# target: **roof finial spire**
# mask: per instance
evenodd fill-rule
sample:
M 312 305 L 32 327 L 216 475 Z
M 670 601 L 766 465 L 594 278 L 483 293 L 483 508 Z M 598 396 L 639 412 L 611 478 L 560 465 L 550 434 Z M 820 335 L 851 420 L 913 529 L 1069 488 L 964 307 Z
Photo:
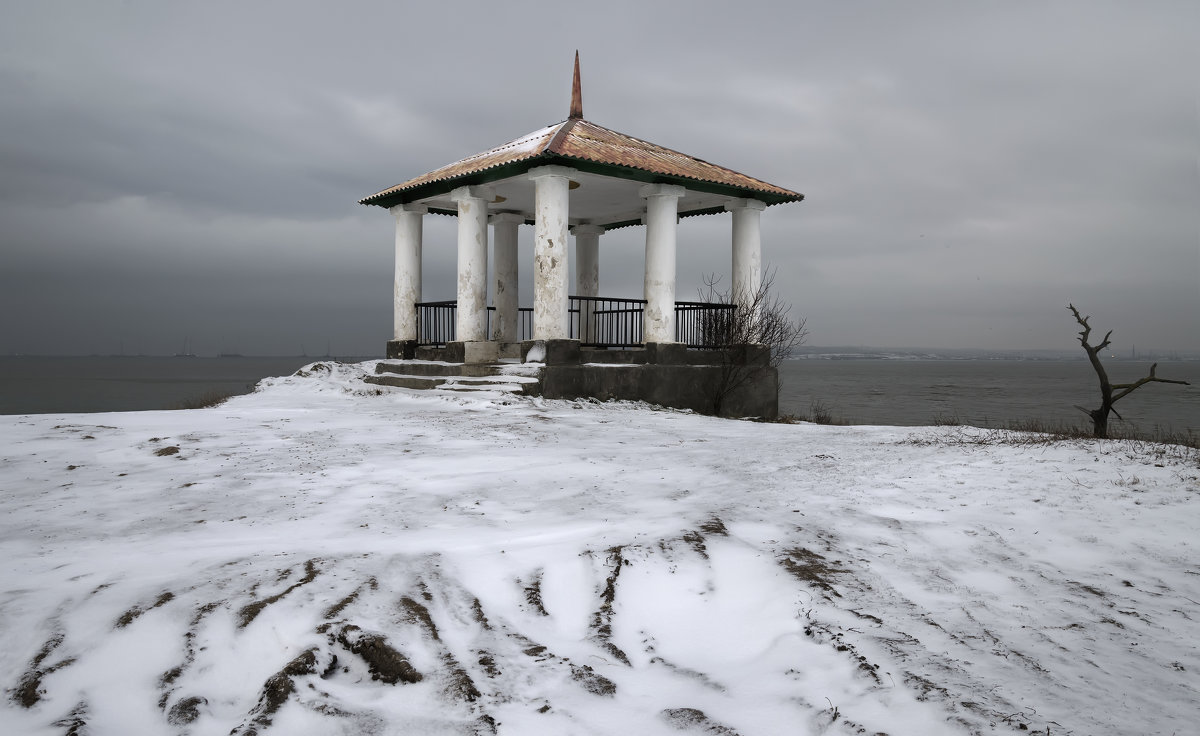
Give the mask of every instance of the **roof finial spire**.
M 579 60 L 579 53 L 576 49 L 574 68 L 574 73 L 572 87 L 572 97 L 569 115 L 569 119 L 582 119 L 583 115 Z

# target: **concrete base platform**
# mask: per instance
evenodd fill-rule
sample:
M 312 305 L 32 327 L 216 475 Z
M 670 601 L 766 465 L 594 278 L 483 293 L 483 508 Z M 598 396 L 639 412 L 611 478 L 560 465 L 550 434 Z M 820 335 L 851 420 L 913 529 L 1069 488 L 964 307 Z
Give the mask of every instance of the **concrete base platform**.
M 414 358 L 378 363 L 376 376 L 366 380 L 374 384 L 445 390 L 506 390 L 558 399 L 594 398 L 601 400 L 635 400 L 712 415 L 774 419 L 778 416 L 777 369 L 769 364 L 769 349 L 760 345 L 742 345 L 719 350 L 693 350 L 678 344 L 648 344 L 641 348 L 612 350 L 582 347 L 577 340 L 528 341 L 505 349 L 495 343 L 450 343 L 443 348 L 389 343 L 388 353 L 411 354 Z M 522 363 L 502 363 L 499 357 L 518 348 Z M 469 354 L 480 360 L 466 361 Z
M 772 420 L 778 417 L 777 369 L 770 365 L 769 348 L 761 345 L 740 345 L 718 350 L 692 350 L 683 345 L 650 343 L 641 348 L 612 350 L 581 347 L 577 340 L 550 340 L 546 341 L 528 341 L 522 344 L 522 357 L 541 364 L 542 395 L 547 398 L 583 398 L 636 400 L 708 414 L 730 417 L 758 417 Z

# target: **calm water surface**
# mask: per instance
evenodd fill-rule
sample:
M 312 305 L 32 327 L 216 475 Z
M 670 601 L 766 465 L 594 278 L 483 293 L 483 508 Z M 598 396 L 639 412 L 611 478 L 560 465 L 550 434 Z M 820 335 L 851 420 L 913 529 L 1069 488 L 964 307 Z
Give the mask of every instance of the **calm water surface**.
M 181 408 L 179 404 L 208 396 L 249 393 L 261 378 L 289 374 L 318 359 L 309 357 L 176 358 L 172 357 L 32 357 L 0 357 L 0 414 L 99 412 Z
M 954 418 L 965 425 L 994 426 L 1030 419 L 1078 424 L 1088 421 L 1073 405 L 1094 408 L 1098 403 L 1097 379 L 1086 361 L 809 359 L 786 362 L 781 369 L 780 412 L 809 415 L 815 402 L 824 406 L 836 417 L 855 424 L 926 425 L 940 419 Z M 157 357 L 0 357 L 0 414 L 96 412 L 179 408 L 182 403 L 209 395 L 248 393 L 262 377 L 290 374 L 316 357 L 183 358 Z M 1179 432 L 1200 432 L 1200 362 L 1159 362 L 1159 376 L 1192 381 L 1192 386 L 1157 384 L 1146 385 L 1116 405 L 1127 421 L 1146 431 L 1159 427 Z M 1146 374 L 1149 364 L 1114 360 L 1106 366 L 1113 381 L 1131 381 Z
M 1013 421 L 1036 420 L 1084 425 L 1090 421 L 1075 405 L 1093 409 L 1099 405 L 1098 379 L 1087 360 L 1071 361 L 953 360 L 809 360 L 787 361 L 781 368 L 780 412 L 810 415 L 814 402 L 825 406 L 834 416 L 854 424 L 927 425 L 941 419 L 956 418 L 959 422 L 976 426 L 1002 426 Z M 1157 376 L 1188 381 L 1193 385 L 1147 384 L 1115 404 L 1126 421 L 1147 432 L 1157 427 L 1178 432 L 1200 432 L 1200 361 L 1159 361 Z M 1112 382 L 1131 382 L 1148 374 L 1149 362 L 1112 361 L 1104 365 Z

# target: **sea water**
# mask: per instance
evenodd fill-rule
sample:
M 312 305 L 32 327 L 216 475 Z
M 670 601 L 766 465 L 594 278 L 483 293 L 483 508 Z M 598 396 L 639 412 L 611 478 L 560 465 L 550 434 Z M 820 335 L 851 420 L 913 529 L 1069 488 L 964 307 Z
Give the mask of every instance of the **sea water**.
M 780 412 L 811 416 L 818 407 L 836 418 L 853 424 L 918 425 L 953 422 L 975 426 L 999 426 L 1032 420 L 1050 424 L 1089 425 L 1090 420 L 1078 407 L 1095 410 L 1100 404 L 1099 381 L 1088 360 L 1022 360 L 808 359 L 785 361 L 781 367 Z M 1146 384 L 1114 405 L 1127 422 L 1140 431 L 1200 432 L 1200 361 L 1161 361 L 1157 369 L 1158 377 L 1190 381 L 1188 386 L 1157 383 Z M 1127 383 L 1148 375 L 1150 362 L 1119 360 L 1104 365 L 1112 383 Z M 1111 417 L 1112 429 L 1121 428 L 1116 417 Z
M 99 412 L 149 410 L 182 408 L 183 404 L 206 398 L 249 393 L 263 377 L 289 374 L 317 358 L 305 357 L 234 357 L 228 358 L 116 356 L 94 357 L 49 357 L 16 356 L 0 358 L 0 414 Z

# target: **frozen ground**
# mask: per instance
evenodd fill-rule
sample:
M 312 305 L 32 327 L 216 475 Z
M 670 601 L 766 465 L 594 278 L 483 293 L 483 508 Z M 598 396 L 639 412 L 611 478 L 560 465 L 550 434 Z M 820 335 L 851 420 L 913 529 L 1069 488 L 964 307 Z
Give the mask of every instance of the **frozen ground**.
M 268 380 L 253 394 L 207 410 L 0 418 L 0 734 L 719 734 L 1193 734 L 1200 715 L 1200 460 L 1176 448 L 1115 442 L 1032 443 L 1017 435 L 960 428 L 823 427 L 729 421 L 633 405 L 539 401 L 492 394 L 451 396 L 363 386 L 358 378 L 367 366 L 314 367 L 309 376 Z

